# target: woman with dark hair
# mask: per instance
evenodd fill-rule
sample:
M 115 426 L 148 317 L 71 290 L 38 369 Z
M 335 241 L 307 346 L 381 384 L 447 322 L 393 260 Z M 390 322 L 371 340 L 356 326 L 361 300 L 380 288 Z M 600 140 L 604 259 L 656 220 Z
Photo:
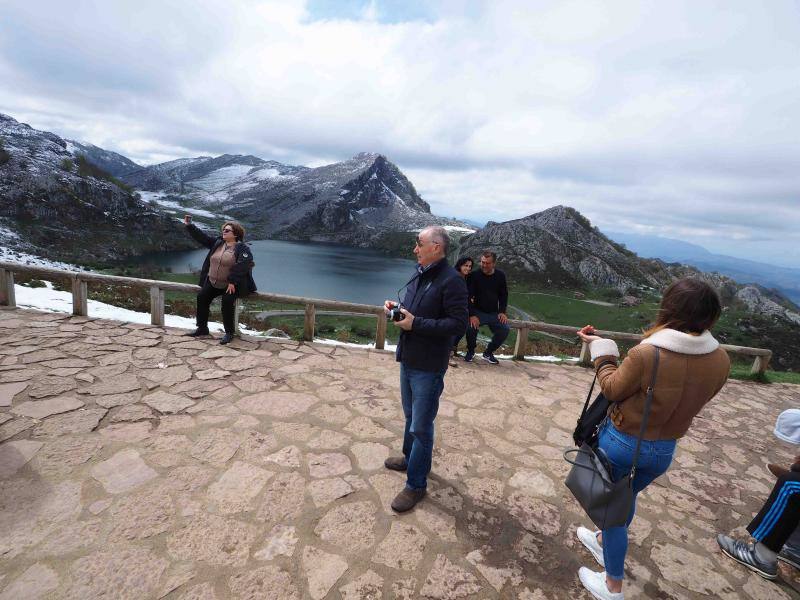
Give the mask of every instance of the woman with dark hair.
M 653 398 L 632 483 L 635 495 L 669 469 L 678 439 L 685 435 L 696 415 L 722 388 L 729 374 L 730 362 L 726 353 L 709 331 L 721 314 L 721 302 L 716 292 L 707 282 L 686 277 L 672 283 L 664 293 L 655 324 L 645 332 L 643 341 L 629 351 L 627 357 L 618 365 L 619 352 L 615 342 L 595 335 L 591 324 L 578 331 L 579 337 L 588 344 L 602 391 L 611 403 L 608 414 L 599 431 L 598 447 L 608 460 L 615 481 L 631 473 L 634 453 L 643 419 L 644 405 L 653 372 L 657 366 Z M 585 567 L 580 567 L 579 576 L 584 586 L 596 598 L 604 600 L 621 600 L 624 565 L 628 542 L 628 529 L 635 512 L 635 498 L 626 526 L 609 528 L 601 532 L 579 527 L 576 536 L 589 550 L 605 572 L 595 572 Z
M 456 262 L 454 268 L 466 281 L 472 270 L 474 262 L 471 257 L 461 257 Z M 454 356 L 458 356 L 458 346 L 464 334 L 454 337 L 453 347 L 452 351 Z M 471 299 L 467 300 L 471 302 Z
M 215 238 L 208 235 L 191 223 L 191 216 L 185 215 L 184 222 L 188 232 L 197 242 L 210 249 L 202 266 L 199 284 L 201 288 L 197 295 L 196 323 L 198 328 L 187 336 L 193 337 L 209 336 L 208 321 L 210 305 L 214 298 L 221 296 L 222 314 L 225 334 L 219 342 L 224 345 L 231 342 L 235 332 L 234 316 L 236 299 L 256 291 L 256 286 L 252 277 L 253 257 L 251 250 L 244 242 L 245 230 L 238 222 L 227 222 L 222 226 L 221 235 Z

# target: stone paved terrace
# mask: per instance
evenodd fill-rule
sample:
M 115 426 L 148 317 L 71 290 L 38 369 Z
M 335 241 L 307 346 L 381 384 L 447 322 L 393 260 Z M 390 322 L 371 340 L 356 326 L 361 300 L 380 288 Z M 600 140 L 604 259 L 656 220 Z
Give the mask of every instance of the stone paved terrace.
M 398 391 L 398 367 L 389 353 L 293 342 L 237 341 L 229 347 L 181 337 L 182 331 L 18 310 L 0 310 L 0 487 L 0 599 L 41 598 L 312 599 L 451 598 L 588 599 L 575 575 L 580 564 L 595 565 L 573 536 L 577 525 L 588 523 L 562 483 L 567 467 L 561 456 L 592 374 L 578 367 L 504 362 L 499 366 L 460 363 L 449 370 L 438 422 L 436 451 L 429 498 L 410 514 L 397 517 L 387 506 L 404 481 L 399 474 L 382 469 L 383 458 L 398 449 L 402 425 Z M 720 555 L 714 533 L 741 530 L 772 486 L 765 462 L 791 460 L 789 449 L 773 443 L 770 427 L 779 411 L 798 404 L 798 387 L 730 382 L 682 442 L 671 472 L 641 497 L 628 560 L 627 598 L 797 598 L 800 580 L 794 570 L 781 566 L 782 583 L 770 584 Z

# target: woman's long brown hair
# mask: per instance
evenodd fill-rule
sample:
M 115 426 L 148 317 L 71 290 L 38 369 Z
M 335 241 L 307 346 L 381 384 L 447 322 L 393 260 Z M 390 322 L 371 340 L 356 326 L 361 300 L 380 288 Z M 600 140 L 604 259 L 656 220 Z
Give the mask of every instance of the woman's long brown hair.
M 700 334 L 711 328 L 721 315 L 721 302 L 719 296 L 713 287 L 704 281 L 693 278 L 684 278 L 674 282 L 666 289 L 662 298 L 655 324 L 643 333 L 645 338 L 660 330 L 667 328 L 676 330 L 686 333 Z

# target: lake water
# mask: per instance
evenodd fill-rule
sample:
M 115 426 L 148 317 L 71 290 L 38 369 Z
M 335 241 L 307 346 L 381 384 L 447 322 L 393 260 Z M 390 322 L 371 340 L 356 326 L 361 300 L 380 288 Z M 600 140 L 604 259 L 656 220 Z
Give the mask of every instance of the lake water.
M 248 241 L 255 260 L 253 275 L 259 291 L 370 304 L 382 304 L 384 300 L 396 298 L 398 289 L 414 275 L 415 261 L 388 257 L 374 250 L 328 244 L 266 240 Z M 185 273 L 200 269 L 207 253 L 206 248 L 189 251 L 151 253 L 135 260 L 139 264 L 152 264 L 175 273 Z

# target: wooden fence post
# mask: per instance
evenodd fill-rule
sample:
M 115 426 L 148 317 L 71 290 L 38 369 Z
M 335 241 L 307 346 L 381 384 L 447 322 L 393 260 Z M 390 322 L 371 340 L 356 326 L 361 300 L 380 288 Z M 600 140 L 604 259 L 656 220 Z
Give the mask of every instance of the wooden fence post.
M 151 324 L 161 327 L 165 327 L 165 292 L 159 286 L 151 286 L 150 291 L 150 302 Z
M 385 345 L 387 328 L 387 320 L 385 316 L 381 314 L 377 315 L 376 335 L 375 348 L 378 349 L 384 349 Z
M 304 331 L 303 336 L 303 341 L 313 341 L 315 325 L 315 305 L 312 303 L 305 304 L 305 307 Z
M 519 328 L 517 331 L 517 335 L 513 358 L 516 360 L 524 360 L 528 345 L 527 342 L 530 329 L 526 328 Z
M 582 366 L 591 366 L 591 356 L 589 344 L 583 342 L 582 345 L 579 358 L 579 364 Z
M 73 315 L 78 316 L 88 316 L 88 286 L 87 282 L 75 277 L 71 279 L 73 310 Z
M 767 356 L 756 356 L 753 363 L 751 370 L 751 374 L 755 375 L 756 374 L 763 375 L 768 368 L 771 357 L 771 354 Z
M 0 304 L 10 307 L 16 307 L 14 275 L 13 271 L 11 271 L 4 269 L 0 269 Z

